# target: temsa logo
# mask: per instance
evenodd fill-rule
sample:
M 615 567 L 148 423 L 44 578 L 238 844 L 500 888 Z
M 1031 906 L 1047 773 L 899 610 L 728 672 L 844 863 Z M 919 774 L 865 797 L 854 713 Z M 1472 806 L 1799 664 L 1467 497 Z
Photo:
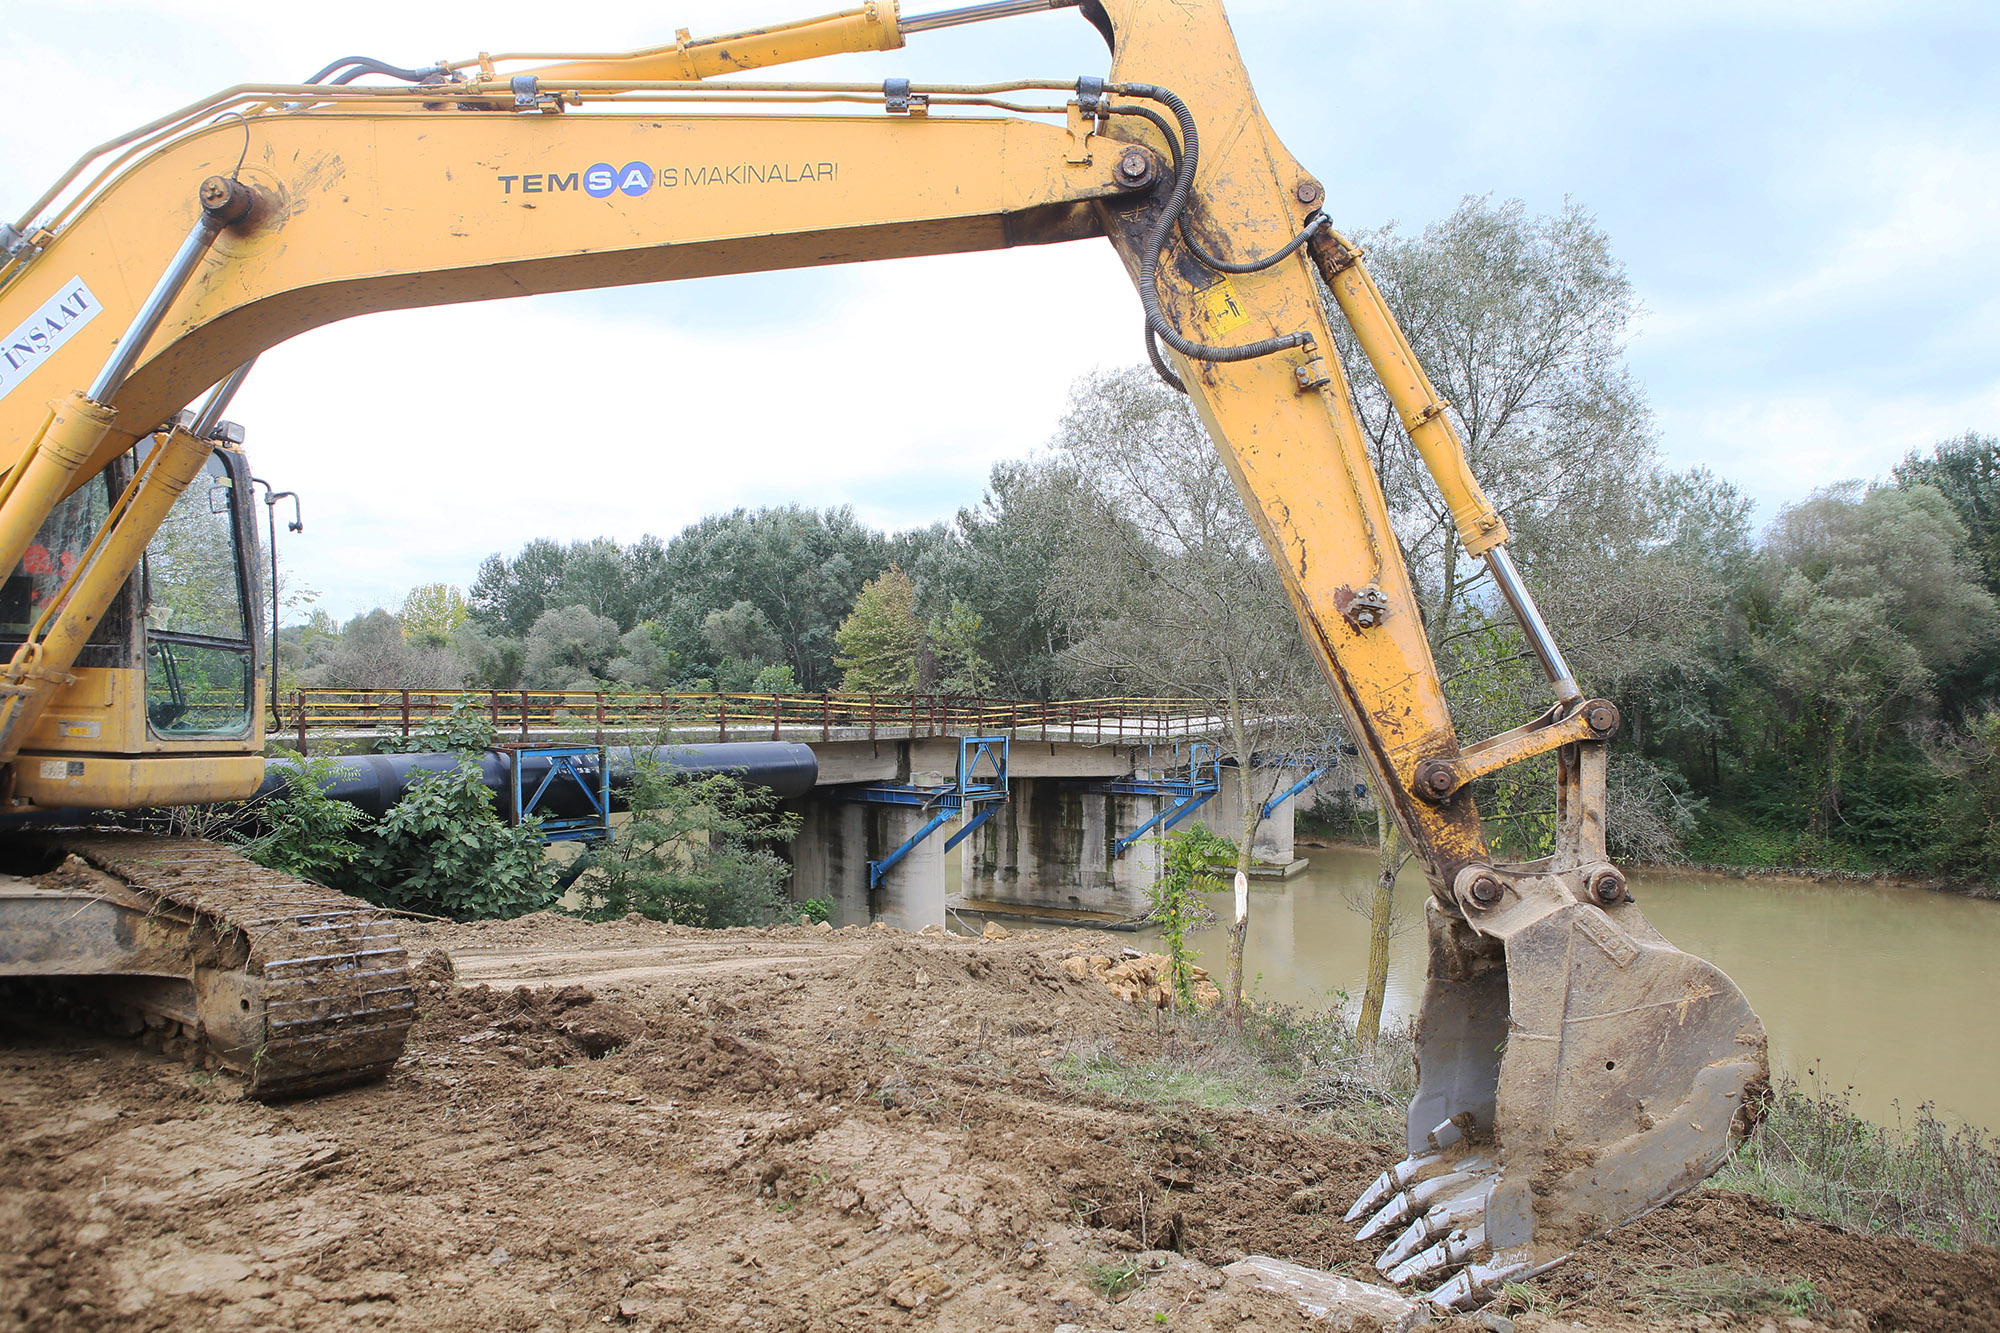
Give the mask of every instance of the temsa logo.
M 603 161 L 580 172 L 553 172 L 496 176 L 504 194 L 560 194 L 579 190 L 593 199 L 607 199 L 616 194 L 637 198 L 652 191 L 701 186 L 738 186 L 832 182 L 838 177 L 838 162 L 793 162 L 669 165 L 654 166 L 636 161 L 617 166 Z

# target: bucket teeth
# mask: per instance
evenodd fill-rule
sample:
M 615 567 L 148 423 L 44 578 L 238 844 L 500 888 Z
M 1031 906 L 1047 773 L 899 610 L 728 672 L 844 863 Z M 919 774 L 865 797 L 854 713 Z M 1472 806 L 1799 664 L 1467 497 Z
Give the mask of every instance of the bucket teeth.
M 1394 1268 L 1389 1274 L 1390 1280 L 1399 1285 L 1412 1281 L 1417 1278 L 1465 1263 L 1476 1253 L 1484 1241 L 1484 1227 L 1475 1227 L 1471 1232 L 1454 1231 L 1444 1240 Z
M 1398 1237 L 1375 1262 L 1376 1268 L 1385 1273 L 1401 1264 L 1430 1241 L 1453 1232 L 1471 1223 L 1482 1220 L 1486 1199 L 1492 1188 L 1492 1180 L 1483 1180 L 1474 1186 L 1434 1205 Z
M 1421 1180 L 1456 1169 L 1456 1163 L 1444 1150 L 1457 1141 L 1457 1127 L 1448 1122 L 1430 1133 L 1434 1145 L 1439 1143 L 1440 1134 L 1447 1129 L 1454 1136 L 1432 1152 L 1405 1158 L 1379 1176 L 1362 1194 L 1344 1217 L 1344 1222 L 1353 1223 L 1375 1208 L 1391 1194 Z
M 1424 1180 L 1392 1197 L 1357 1233 L 1356 1241 L 1366 1241 L 1390 1227 L 1402 1224 L 1426 1210 L 1437 1199 L 1454 1195 L 1478 1178 L 1479 1172 L 1488 1165 L 1483 1161 L 1473 1160 L 1461 1164 L 1462 1170 Z
M 1507 1281 L 1528 1276 L 1551 1267 L 1561 1259 L 1537 1265 L 1515 1251 L 1504 1255 L 1497 1255 L 1488 1262 L 1471 1264 L 1427 1295 L 1426 1301 L 1448 1310 L 1466 1307 L 1485 1297 Z

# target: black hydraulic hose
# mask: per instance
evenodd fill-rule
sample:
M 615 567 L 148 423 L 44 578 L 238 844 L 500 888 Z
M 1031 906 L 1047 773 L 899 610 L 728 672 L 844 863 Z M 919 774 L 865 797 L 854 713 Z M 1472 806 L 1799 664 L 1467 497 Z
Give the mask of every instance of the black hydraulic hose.
M 435 65 L 422 70 L 412 70 L 394 66 L 368 57 L 352 56 L 342 58 L 331 63 L 305 81 L 309 84 L 319 84 L 337 71 L 348 70 L 339 77 L 332 80 L 333 84 L 344 85 L 366 73 L 376 73 L 414 83 L 421 83 L 424 78 L 445 72 L 443 65 Z
M 1309 241 L 1316 230 L 1331 223 L 1323 212 L 1316 210 L 1306 220 L 1300 233 L 1278 251 L 1260 259 L 1242 262 L 1227 261 L 1208 253 L 1190 230 L 1185 212 L 1178 221 L 1179 234 L 1191 253 L 1205 265 L 1219 272 L 1241 274 L 1263 271 L 1288 258 Z M 1168 147 L 1174 169 L 1178 171 L 1182 154 L 1178 140 L 1167 119 L 1149 108 L 1126 104 L 1108 107 L 1109 114 L 1142 117 L 1151 122 L 1161 134 Z
M 1185 396 L 1187 392 L 1185 384 L 1179 375 L 1168 365 L 1160 349 L 1152 326 L 1149 322 L 1144 329 L 1144 343 L 1152 366 L 1161 380 L 1169 387 Z
M 1288 258 L 1309 241 L 1316 231 L 1330 225 L 1330 221 L 1323 212 L 1316 210 L 1306 221 L 1302 230 L 1282 248 L 1261 259 L 1242 262 L 1225 261 L 1207 253 L 1189 232 L 1183 217 L 1181 229 L 1182 239 L 1196 258 L 1209 267 L 1225 273 L 1246 274 L 1265 270 Z
M 1145 84 L 1110 85 L 1110 91 L 1162 103 L 1172 111 L 1179 126 L 1182 154 L 1173 189 L 1142 250 L 1138 288 L 1148 327 L 1163 341 L 1188 358 L 1224 363 L 1247 361 L 1316 343 L 1311 332 L 1301 331 L 1240 346 L 1228 347 L 1197 343 L 1181 336 L 1167 321 L 1161 308 L 1158 287 L 1158 258 L 1168 236 L 1178 224 L 1190 197 L 1199 152 L 1198 129 L 1189 108 L 1178 96 L 1163 87 Z

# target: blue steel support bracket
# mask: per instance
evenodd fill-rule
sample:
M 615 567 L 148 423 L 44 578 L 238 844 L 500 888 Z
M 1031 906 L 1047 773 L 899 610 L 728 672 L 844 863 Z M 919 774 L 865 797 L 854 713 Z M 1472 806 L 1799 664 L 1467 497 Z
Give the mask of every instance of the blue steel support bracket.
M 979 811 L 946 841 L 944 850 L 949 851 L 988 819 L 1008 799 L 1010 744 L 1009 737 L 961 737 L 955 782 L 944 787 L 922 787 L 906 784 L 857 784 L 843 789 L 842 798 L 869 803 L 894 804 L 937 810 L 936 814 L 918 831 L 881 860 L 867 862 L 870 890 L 877 888 L 892 868 L 951 818 L 977 807 Z M 990 773 L 980 773 L 982 762 L 990 767 Z
M 1274 796 L 1264 804 L 1261 810 L 1260 818 L 1268 819 L 1285 801 L 1298 794 L 1330 772 L 1331 766 L 1321 766 L 1313 769 L 1304 777 L 1281 793 Z
M 1142 795 L 1175 798 L 1172 803 L 1113 844 L 1113 859 L 1117 859 L 1157 826 L 1169 831 L 1217 794 L 1221 785 L 1221 766 L 1218 748 L 1205 742 L 1190 746 L 1190 758 L 1187 777 L 1180 779 L 1166 780 L 1124 779 L 1092 784 L 1090 790 L 1113 794 Z

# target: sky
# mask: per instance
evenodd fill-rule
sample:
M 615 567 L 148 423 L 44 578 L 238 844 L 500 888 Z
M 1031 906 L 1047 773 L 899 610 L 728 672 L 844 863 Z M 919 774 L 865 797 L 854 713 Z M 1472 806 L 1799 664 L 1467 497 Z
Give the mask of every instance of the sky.
M 1907 0 L 1405 0 L 1233 0 L 1230 17 L 1267 115 L 1294 155 L 1328 185 L 1327 211 L 1341 230 L 1421 229 L 1469 195 L 1520 200 L 1536 214 L 1576 201 L 1605 229 L 1645 309 L 1627 356 L 1653 407 L 1665 463 L 1709 467 L 1753 496 L 1763 517 L 1837 480 L 1881 476 L 1907 453 L 1969 430 L 2000 430 L 2000 4 Z M 337 618 L 399 601 L 411 585 L 470 584 L 480 558 L 535 538 L 669 536 L 701 515 L 740 506 L 851 504 L 865 521 L 893 530 L 947 519 L 979 499 L 989 468 L 1047 441 L 1078 377 L 1143 360 L 1137 297 L 1102 241 L 502 301 L 477 314 L 500 338 L 439 339 L 431 312 L 386 313 L 313 331 L 265 354 L 234 406 L 258 474 L 303 496 L 305 532 L 279 536 L 284 560 Z M 588 5 L 352 0 L 337 6 L 215 6 L 207 0 L 69 1 L 10 9 L 0 68 L 13 110 L 0 119 L 0 215 L 11 219 L 87 147 L 229 84 L 298 80 L 336 57 L 359 53 L 406 66 L 500 50 L 619 50 L 829 11 L 834 0 L 602 0 Z M 904 50 L 786 67 L 764 77 L 954 82 L 1103 72 L 1104 45 L 1072 10 L 914 36 Z M 906 0 L 911 14 L 955 7 L 961 0 Z

